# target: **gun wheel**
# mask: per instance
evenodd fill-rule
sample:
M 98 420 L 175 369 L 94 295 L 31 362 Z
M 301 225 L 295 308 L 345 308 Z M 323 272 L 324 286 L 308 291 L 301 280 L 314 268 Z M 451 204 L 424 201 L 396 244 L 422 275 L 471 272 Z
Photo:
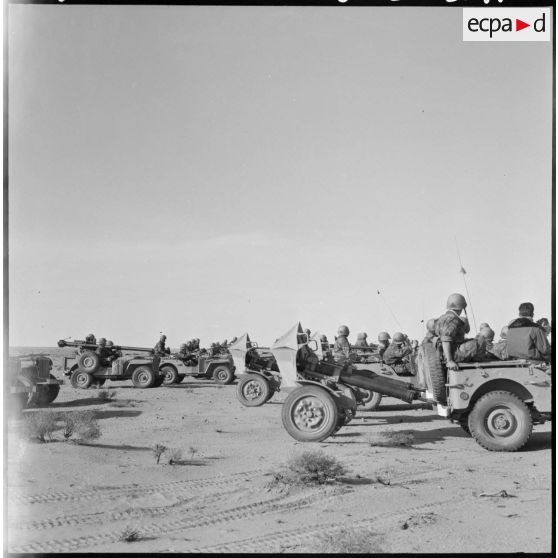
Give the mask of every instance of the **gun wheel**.
M 322 441 L 334 433 L 340 419 L 338 407 L 332 397 L 326 390 L 316 386 L 305 386 L 292 391 L 285 401 L 282 408 L 282 422 L 288 433 L 295 439 L 303 442 Z
M 382 394 L 369 390 L 362 388 L 358 389 L 366 394 L 362 401 L 362 405 L 361 403 L 362 410 L 368 411 L 372 411 L 378 409 L 382 399 Z
M 264 378 L 256 374 L 245 374 L 240 380 L 237 387 L 237 399 L 244 405 L 250 407 L 262 406 L 273 394 L 269 382 Z
M 80 370 L 76 370 L 71 374 L 70 381 L 71 385 L 75 388 L 82 389 L 86 389 L 90 387 L 93 382 L 93 378 L 91 374 L 87 372 Z

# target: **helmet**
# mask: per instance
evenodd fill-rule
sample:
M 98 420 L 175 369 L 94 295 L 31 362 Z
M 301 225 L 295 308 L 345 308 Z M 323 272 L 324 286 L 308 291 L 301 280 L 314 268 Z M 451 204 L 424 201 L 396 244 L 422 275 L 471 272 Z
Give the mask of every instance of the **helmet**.
M 504 326 L 501 330 L 501 331 L 500 335 L 502 339 L 507 339 L 508 329 L 509 329 L 508 326 Z
M 427 321 L 426 326 L 427 329 L 430 333 L 435 334 L 435 329 L 437 320 L 433 318 L 432 318 Z
M 391 338 L 388 332 L 383 331 L 378 334 L 378 341 L 387 341 Z
M 321 334 L 320 337 L 320 341 L 325 342 L 327 342 L 327 338 L 325 334 Z
M 106 345 L 107 341 L 106 338 L 102 337 L 104 338 L 100 338 L 98 344 L 101 345 Z
M 364 339 L 366 335 L 365 333 L 360 332 L 358 333 L 357 334 L 357 339 Z
M 406 338 L 404 334 L 400 332 L 395 332 L 393 337 L 393 341 L 396 343 L 400 344 L 404 342 Z
M 485 328 L 490 328 L 489 324 L 487 323 L 481 323 L 479 327 L 479 330 L 481 330 Z
M 311 330 L 309 328 L 305 328 L 304 331 L 304 333 L 308 335 L 309 338 L 311 334 Z
M 348 327 L 345 325 L 340 325 L 338 329 L 338 335 L 343 336 L 348 336 L 350 332 Z
M 162 334 L 164 335 L 161 335 L 160 339 L 162 340 L 166 340 L 167 336 L 166 338 L 166 335 Z
M 112 340 L 108 340 L 110 341 L 107 341 L 107 346 L 114 346 L 114 344 Z
M 184 343 L 180 345 L 180 351 L 188 350 L 187 349 L 187 344 Z
M 454 293 L 449 296 L 447 302 L 447 306 L 446 304 L 448 310 L 462 310 L 467 307 L 467 303 L 464 296 L 458 293 Z

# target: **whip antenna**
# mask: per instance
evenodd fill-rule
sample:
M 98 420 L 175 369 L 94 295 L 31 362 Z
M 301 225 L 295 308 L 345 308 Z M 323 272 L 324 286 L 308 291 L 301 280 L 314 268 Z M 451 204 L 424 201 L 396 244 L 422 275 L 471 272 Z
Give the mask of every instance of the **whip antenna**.
M 381 297 L 384 302 L 392 315 L 400 330 L 402 330 L 403 329 L 397 318 L 389 305 L 379 290 L 377 290 L 377 294 Z
M 469 304 L 471 311 L 472 316 L 475 329 L 475 333 L 477 330 L 476 321 L 472 304 L 471 296 L 470 296 L 467 284 L 466 277 L 466 273 L 467 273 L 462 264 L 460 253 L 456 236 L 454 236 L 460 268 L 459 273 L 463 274 L 462 275 L 465 288 L 467 295 L 468 300 L 469 298 Z

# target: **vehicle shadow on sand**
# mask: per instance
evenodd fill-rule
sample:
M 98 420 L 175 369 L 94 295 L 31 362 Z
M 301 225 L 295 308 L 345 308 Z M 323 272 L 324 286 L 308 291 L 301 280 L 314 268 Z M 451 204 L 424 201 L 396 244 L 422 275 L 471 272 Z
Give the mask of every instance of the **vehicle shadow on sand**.
M 78 399 L 70 401 L 53 403 L 49 404 L 49 408 L 52 408 L 77 407 L 106 404 L 108 401 L 103 401 L 97 397 L 90 397 L 82 399 Z
M 95 418 L 100 419 L 118 418 L 129 417 L 136 417 L 143 413 L 139 410 L 113 409 L 115 410 L 95 410 Z
M 171 389 L 193 389 L 209 387 L 218 388 L 223 388 L 228 386 L 211 382 L 206 382 L 200 381 L 202 382 L 196 382 L 177 384 L 173 384 L 165 386 L 161 386 L 166 389 L 170 388 Z M 233 384 L 228 384 L 231 385 Z

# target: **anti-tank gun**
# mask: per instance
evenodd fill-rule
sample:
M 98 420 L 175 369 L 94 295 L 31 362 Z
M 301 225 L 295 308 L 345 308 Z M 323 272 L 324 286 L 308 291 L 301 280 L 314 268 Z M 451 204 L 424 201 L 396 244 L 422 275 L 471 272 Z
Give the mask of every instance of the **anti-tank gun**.
M 85 389 L 93 385 L 102 386 L 108 378 L 113 381 L 127 380 L 131 379 L 135 387 L 145 388 L 160 386 L 163 381 L 163 375 L 158 371 L 161 359 L 160 355 L 154 354 L 154 349 L 151 348 L 119 345 L 110 347 L 88 342 L 84 340 L 59 340 L 57 344 L 61 347 L 77 347 L 76 356 L 64 358 L 65 375 L 69 377 L 73 387 Z M 146 353 L 146 356 L 134 354 L 122 357 L 122 351 L 134 353 Z
M 275 357 L 280 371 L 282 388 L 293 388 L 283 404 L 282 417 L 284 427 L 291 436 L 300 441 L 321 441 L 333 434 L 354 417 L 361 395 L 361 389 L 397 398 L 409 403 L 417 399 L 422 399 L 422 389 L 406 382 L 378 375 L 371 371 L 356 369 L 351 362 L 339 363 L 319 359 L 320 346 L 314 340 L 304 343 L 302 325 L 298 324 L 273 343 L 271 350 Z

